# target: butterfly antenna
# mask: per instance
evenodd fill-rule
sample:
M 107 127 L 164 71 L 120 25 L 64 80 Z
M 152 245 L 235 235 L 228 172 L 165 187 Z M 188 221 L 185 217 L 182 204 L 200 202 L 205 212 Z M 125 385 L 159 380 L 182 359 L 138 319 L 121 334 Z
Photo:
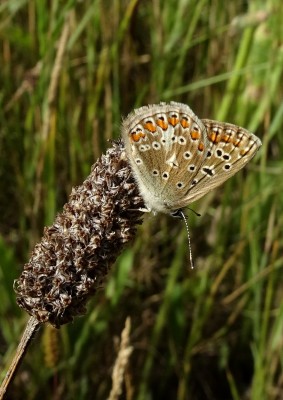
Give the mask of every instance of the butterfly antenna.
M 191 208 L 188 207 L 186 208 L 193 212 L 196 216 L 200 217 L 202 215 Z
M 194 269 L 194 265 L 193 260 L 191 246 L 191 241 L 190 236 L 189 227 L 186 215 L 184 213 L 182 210 L 178 210 L 179 214 L 183 219 L 184 220 L 187 232 L 188 241 L 189 247 L 189 254 L 191 269 Z

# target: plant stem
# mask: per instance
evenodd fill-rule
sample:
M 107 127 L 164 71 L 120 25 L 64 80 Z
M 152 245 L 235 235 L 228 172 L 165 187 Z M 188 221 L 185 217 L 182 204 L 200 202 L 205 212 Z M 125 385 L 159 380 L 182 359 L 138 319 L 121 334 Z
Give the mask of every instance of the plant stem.
M 20 341 L 13 359 L 10 365 L 3 381 L 0 388 L 0 400 L 4 399 L 5 394 L 15 375 L 16 371 L 19 367 L 26 351 L 29 345 L 37 330 L 41 324 L 35 317 L 30 317 L 28 321 L 25 329 Z

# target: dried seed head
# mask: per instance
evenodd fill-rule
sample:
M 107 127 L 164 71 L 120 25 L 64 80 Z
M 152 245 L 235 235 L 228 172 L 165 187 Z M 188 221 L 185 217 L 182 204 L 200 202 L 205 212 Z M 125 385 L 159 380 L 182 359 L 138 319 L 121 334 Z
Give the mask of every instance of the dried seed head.
M 49 322 L 56 327 L 73 320 L 74 316 L 85 313 L 86 303 L 88 299 L 102 283 L 111 266 L 127 242 L 133 239 L 136 232 L 136 225 L 141 223 L 141 212 L 138 210 L 144 206 L 125 156 L 124 148 L 121 142 L 117 142 L 93 165 L 91 173 L 82 185 L 73 189 L 69 201 L 64 207 L 62 213 L 57 216 L 53 225 L 45 229 L 43 238 L 34 248 L 29 262 L 24 265 L 24 269 L 19 279 L 15 281 L 14 288 L 17 294 L 17 303 L 40 322 Z

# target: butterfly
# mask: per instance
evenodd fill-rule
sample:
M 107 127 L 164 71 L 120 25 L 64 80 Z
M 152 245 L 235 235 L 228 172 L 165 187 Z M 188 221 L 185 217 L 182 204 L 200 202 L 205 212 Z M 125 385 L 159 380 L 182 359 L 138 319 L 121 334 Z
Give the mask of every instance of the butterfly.
M 244 167 L 255 155 L 261 145 L 260 139 L 252 133 L 241 127 L 228 123 L 215 121 L 207 119 L 199 119 L 186 104 L 174 102 L 144 106 L 133 111 L 122 123 L 122 135 L 127 156 L 131 166 L 134 176 L 147 209 L 156 212 L 169 213 L 173 215 L 220 185 Z

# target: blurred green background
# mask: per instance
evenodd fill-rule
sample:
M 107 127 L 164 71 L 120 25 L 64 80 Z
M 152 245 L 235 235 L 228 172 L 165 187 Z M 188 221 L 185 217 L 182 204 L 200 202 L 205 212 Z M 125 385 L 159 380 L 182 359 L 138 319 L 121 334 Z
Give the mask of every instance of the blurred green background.
M 108 139 L 120 137 L 121 117 L 140 105 L 173 100 L 188 103 L 199 117 L 223 120 L 243 126 L 257 134 L 264 143 L 259 153 L 248 166 L 218 189 L 192 205 L 201 218 L 188 211 L 195 270 L 190 270 L 188 243 L 184 223 L 165 215 L 147 216 L 133 244 L 120 256 L 105 284 L 90 303 L 87 315 L 58 330 L 45 326 L 33 341 L 7 399 L 107 399 L 112 386 L 111 375 L 118 351 L 119 339 L 127 317 L 131 318 L 132 325 L 130 338 L 133 352 L 126 370 L 122 398 L 143 400 L 167 398 L 181 400 L 282 399 L 283 325 L 283 235 L 283 101 L 283 2 L 276 0 L 227 1 L 213 0 L 90 1 L 26 0 L 1 0 L 0 5 L 0 351 L 1 380 L 29 316 L 16 306 L 12 280 L 18 277 L 35 243 L 40 239 L 44 226 L 50 225 L 67 200 L 72 187 L 80 184 L 89 173 L 91 166 L 109 145 Z

